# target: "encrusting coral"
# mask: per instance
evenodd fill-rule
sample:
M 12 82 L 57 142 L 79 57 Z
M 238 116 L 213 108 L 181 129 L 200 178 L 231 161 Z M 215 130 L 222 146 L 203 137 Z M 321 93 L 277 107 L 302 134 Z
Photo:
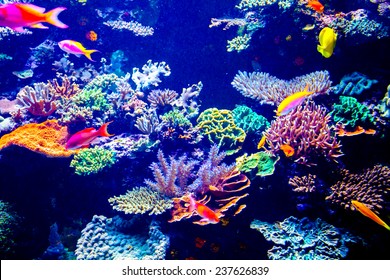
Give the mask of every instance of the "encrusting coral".
M 19 127 L 10 133 L 5 135 L 0 138 L 0 150 L 7 147 L 14 145 L 26 148 L 32 151 L 43 154 L 49 157 L 68 157 L 78 152 L 77 150 L 68 150 L 64 147 L 68 137 L 67 127 L 58 124 L 57 120 L 48 120 L 39 124 L 35 123 L 27 124 Z

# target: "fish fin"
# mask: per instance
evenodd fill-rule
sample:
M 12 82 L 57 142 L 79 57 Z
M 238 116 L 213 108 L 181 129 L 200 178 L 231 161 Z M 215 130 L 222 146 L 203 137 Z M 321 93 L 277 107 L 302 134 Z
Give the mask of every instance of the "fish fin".
M 100 127 L 98 131 L 98 135 L 100 136 L 107 137 L 115 135 L 113 134 L 109 134 L 107 130 L 107 126 L 114 121 L 109 121 L 111 122 L 108 122 L 104 124 Z
M 29 3 L 16 3 L 16 7 L 17 5 L 20 9 L 27 10 L 33 10 L 40 13 L 44 13 L 46 9 L 44 7 L 40 7 Z
M 94 62 L 95 61 L 91 58 L 91 54 L 95 52 L 101 52 L 97 50 L 86 50 L 85 49 L 84 54 L 89 60 Z
M 67 9 L 68 8 L 62 7 L 58 7 L 46 13 L 45 14 L 45 18 L 47 22 L 57 27 L 62 28 L 66 28 L 69 26 L 63 23 L 58 19 L 58 15 L 63 11 Z
M 16 27 L 12 28 L 14 31 L 24 33 L 22 32 L 26 32 L 26 31 L 23 27 Z
M 73 54 L 77 57 L 81 57 L 81 54 Z
M 29 27 L 43 29 L 47 29 L 49 28 L 41 23 L 37 23 L 37 24 L 32 25 Z

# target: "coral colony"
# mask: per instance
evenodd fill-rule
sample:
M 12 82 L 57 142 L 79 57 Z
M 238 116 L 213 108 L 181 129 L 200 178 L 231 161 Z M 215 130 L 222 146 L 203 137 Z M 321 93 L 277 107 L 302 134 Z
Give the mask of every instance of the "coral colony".
M 89 189 L 90 194 L 102 192 L 99 203 L 103 210 L 83 217 L 68 216 L 62 223 L 51 217 L 46 223 L 47 249 L 33 258 L 92 260 L 218 258 L 220 249 L 228 252 L 228 243 L 234 243 L 237 256 L 241 258 L 261 258 L 260 249 L 270 259 L 349 259 L 349 247 L 362 248 L 374 242 L 375 236 L 361 229 L 366 227 L 379 236 L 384 232 L 389 219 L 390 168 L 388 158 L 381 158 L 381 152 L 366 162 L 360 150 L 388 146 L 390 109 L 388 80 L 355 71 L 336 76 L 326 68 L 326 63 L 306 68 L 305 59 L 298 57 L 286 68 L 313 69 L 288 76 L 264 71 L 253 61 L 254 68 L 233 69 L 226 84 L 231 90 L 231 108 L 219 106 L 217 99 L 214 106 L 206 107 L 206 99 L 214 94 L 209 84 L 194 77 L 181 81 L 168 59 L 145 59 L 140 63 L 124 49 L 110 52 L 104 50 L 108 34 L 138 41 L 141 49 L 146 39 L 158 36 L 157 18 L 160 11 L 156 1 L 148 1 L 150 16 L 134 1 L 124 1 L 119 8 L 96 8 L 94 18 L 77 16 L 78 27 L 85 28 L 83 43 L 94 46 L 87 50 L 78 41 L 58 49 L 57 42 L 49 38 L 31 48 L 25 68 L 11 73 L 12 79 L 18 79 L 18 85 L 12 92 L 0 91 L 0 165 L 4 169 L 20 156 L 40 162 L 29 167 L 29 179 L 40 185 L 43 170 L 35 171 L 41 162 L 61 164 L 58 173 L 46 175 L 52 178 L 50 204 L 53 209 L 67 203 L 81 203 L 88 198 L 82 195 Z M 336 1 L 314 6 L 305 0 L 241 0 L 233 7 L 236 18 L 212 18 L 209 26 L 216 36 L 223 31 L 238 35 L 228 40 L 226 50 L 236 56 L 252 51 L 252 46 L 268 29 L 276 24 L 275 13 L 294 17 L 294 33 L 284 38 L 274 37 L 274 47 L 307 38 L 317 41 L 322 31 L 318 48 L 329 52 L 323 57 L 313 44 L 313 55 L 327 62 L 339 55 L 337 40 L 350 40 L 361 43 L 388 37 L 389 3 L 385 1 L 371 1 L 371 12 L 363 8 L 350 11 L 339 11 L 331 5 Z M 34 37 L 38 31 L 32 27 L 41 27 L 39 32 L 68 31 L 65 24 L 56 19 L 49 20 L 41 14 L 37 21 L 0 19 L 0 42 Z M 6 201 L 0 198 L 0 248 L 2 256 L 11 257 L 16 241 L 17 224 L 24 222 L 18 215 L 18 201 Z M 35 7 L 6 1 L 0 8 L 18 7 L 21 16 Z M 67 185 L 76 185 L 80 190 L 73 201 L 71 195 L 61 196 Z M 245 246 L 239 239 L 232 241 L 244 229 L 253 229 Z M 181 247 L 175 242 L 187 234 L 191 249 Z M 5 51 L 0 56 L 0 63 L 11 63 L 15 58 Z M 202 226 L 210 230 L 210 235 L 198 236 Z M 12 183 L 3 179 L 1 188 L 13 188 Z M 275 113 L 280 104 L 289 108 L 281 114 Z M 248 247 L 259 247 L 257 252 L 245 255 Z M 173 79 L 176 89 L 167 87 L 166 82 Z M 41 73 L 50 68 L 51 74 L 48 79 Z M 290 98 L 300 92 L 311 94 Z M 363 161 L 361 165 L 353 166 L 355 160 Z M 361 209 L 353 200 L 364 205 Z M 66 13 L 65 8 L 56 11 Z

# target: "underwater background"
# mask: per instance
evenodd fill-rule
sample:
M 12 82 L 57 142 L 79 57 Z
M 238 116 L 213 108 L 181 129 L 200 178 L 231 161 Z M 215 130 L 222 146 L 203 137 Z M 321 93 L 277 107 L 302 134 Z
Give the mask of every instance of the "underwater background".
M 205 1 L 143 0 L 103 1 L 99 0 L 18 1 L 46 8 L 67 7 L 57 17 L 69 28 L 59 28 L 43 21 L 47 29 L 26 24 L 25 32 L 18 32 L 3 24 L 0 28 L 0 259 L 270 259 L 387 259 L 387 250 L 390 246 L 390 171 L 389 166 L 390 70 L 389 41 L 390 3 L 385 0 L 336 1 L 278 0 Z M 78 57 L 59 47 L 59 41 L 74 40 L 86 48 Z M 88 59 L 86 50 L 98 50 Z M 0 1 L 4 6 L 16 1 Z

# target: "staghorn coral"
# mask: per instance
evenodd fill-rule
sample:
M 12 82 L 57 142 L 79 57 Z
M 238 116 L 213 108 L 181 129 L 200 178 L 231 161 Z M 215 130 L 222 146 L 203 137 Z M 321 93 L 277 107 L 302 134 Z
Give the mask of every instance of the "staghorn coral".
M 48 116 L 55 112 L 58 106 L 56 102 L 57 97 L 53 91 L 51 91 L 49 85 L 44 83 L 35 83 L 33 88 L 29 86 L 26 86 L 20 90 L 16 97 L 22 109 L 25 109 L 33 115 L 36 116 Z
M 61 99 L 69 99 L 74 96 L 81 92 L 81 89 L 80 89 L 78 84 L 72 83 L 69 79 L 67 75 L 65 75 L 61 77 L 61 85 L 58 83 L 57 79 L 53 79 L 52 81 L 48 81 L 48 88 L 50 92 L 55 93 L 53 94 Z
M 248 73 L 239 71 L 237 75 L 234 78 L 231 84 L 236 89 L 243 95 L 259 101 L 262 104 L 278 105 L 288 96 L 296 92 L 302 91 L 308 84 L 308 91 L 314 91 L 314 96 L 328 93 L 331 87 L 331 83 L 328 71 L 324 71 L 318 71 L 305 75 L 297 77 L 288 81 L 282 80 L 263 72 L 256 72 Z
M 153 221 L 147 226 L 148 233 L 142 234 L 130 234 L 135 231 L 139 232 L 142 224 L 134 218 L 129 220 L 124 219 L 118 216 L 111 218 L 94 215 L 91 222 L 81 231 L 82 235 L 78 240 L 75 252 L 77 260 L 160 260 L 165 259 L 166 251 L 169 246 L 169 237 L 163 234 L 157 221 Z
M 56 120 L 48 120 L 39 124 L 33 123 L 24 125 L 5 135 L 0 138 L 0 150 L 11 145 L 15 145 L 27 148 L 29 150 L 43 154 L 49 157 L 68 157 L 78 152 L 75 150 L 66 150 L 65 146 L 68 136 L 67 127 L 59 125 Z
M 315 158 L 323 155 L 326 159 L 336 161 L 337 158 L 342 155 L 340 148 L 341 146 L 334 135 L 333 128 L 329 125 L 330 115 L 326 113 L 326 109 L 318 105 L 311 101 L 307 101 L 302 105 L 300 105 L 287 115 L 277 117 L 271 124 L 270 128 L 265 133 L 266 139 L 270 151 L 275 155 L 280 149 L 281 145 L 288 144 L 294 149 L 294 155 L 291 157 L 298 163 L 310 166 L 315 164 Z
M 283 221 L 272 224 L 254 219 L 250 225 L 250 228 L 254 229 L 263 234 L 266 240 L 271 241 L 281 246 L 275 246 L 268 250 L 268 258 L 274 260 L 327 260 L 342 259 L 346 257 L 348 252 L 348 243 L 356 243 L 360 240 L 349 233 L 333 226 L 318 218 L 314 221 L 310 221 L 307 217 L 301 219 L 291 216 Z
M 75 168 L 75 173 L 79 175 L 86 175 L 95 174 L 107 167 L 111 167 L 117 160 L 115 156 L 115 153 L 109 150 L 99 147 L 95 147 L 93 148 L 83 149 L 76 155 L 75 155 L 70 164 L 70 168 L 71 167 Z
M 197 161 L 186 159 L 188 158 L 184 155 L 176 159 L 174 157 L 170 157 L 168 162 L 163 153 L 160 149 L 157 154 L 158 162 L 152 163 L 149 167 L 153 172 L 155 182 L 148 179 L 145 180 L 145 184 L 150 188 L 168 197 L 172 197 L 179 196 L 183 195 L 189 187 L 189 179 L 195 166 L 197 163 Z
M 208 140 L 213 144 L 217 144 L 219 149 L 224 149 L 227 154 L 230 155 L 235 153 L 241 148 L 241 144 L 244 142 L 246 135 L 245 131 L 239 127 L 235 124 L 232 112 L 229 110 L 220 110 L 216 108 L 209 108 L 202 112 L 198 118 L 196 128 L 199 129 L 200 134 L 207 136 Z
M 350 173 L 347 169 L 343 169 L 339 172 L 342 178 L 330 187 L 332 193 L 325 198 L 332 203 L 347 209 L 354 210 L 354 208 L 351 203 L 351 200 L 356 200 L 366 205 L 375 212 L 377 212 L 385 206 L 385 197 L 390 187 L 390 168 L 387 166 L 383 166 L 378 164 L 372 168 L 363 170 L 363 172 L 358 174 Z
M 288 183 L 293 187 L 293 191 L 296 192 L 303 192 L 308 193 L 315 192 L 316 190 L 316 175 L 310 174 L 306 175 L 308 176 L 301 176 L 303 177 L 295 176 L 294 177 L 289 179 Z
M 173 207 L 173 203 L 171 199 L 162 196 L 159 192 L 151 190 L 145 187 L 135 187 L 131 190 L 128 190 L 125 195 L 115 196 L 108 199 L 110 204 L 113 208 L 115 210 L 124 212 L 126 214 L 143 214 L 149 211 L 149 215 L 158 215 Z

